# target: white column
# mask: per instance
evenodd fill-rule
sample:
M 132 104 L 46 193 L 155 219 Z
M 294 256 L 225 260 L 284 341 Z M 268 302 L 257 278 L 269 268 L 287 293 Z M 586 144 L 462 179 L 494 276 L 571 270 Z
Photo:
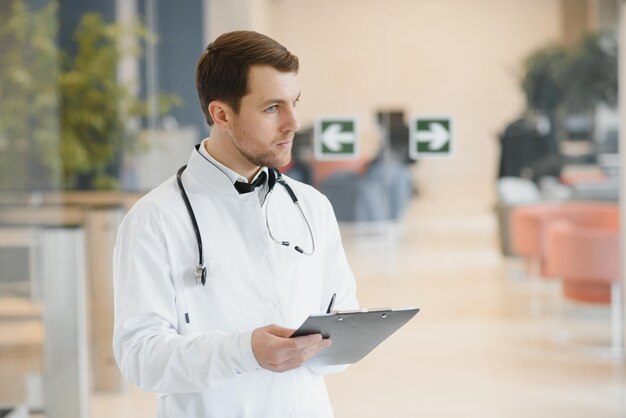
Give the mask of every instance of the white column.
M 118 80 L 131 88 L 132 92 L 136 94 L 139 90 L 139 63 L 137 57 L 134 56 L 132 52 L 136 47 L 137 40 L 129 31 L 123 38 L 120 46 L 122 55 L 118 67 Z M 124 26 L 129 27 L 137 20 L 137 5 L 136 0 L 116 0 L 116 22 Z
M 43 276 L 44 361 L 44 399 L 45 417 L 50 418 L 87 418 L 89 414 L 89 396 L 90 388 L 88 350 L 88 325 L 86 303 L 85 242 L 83 228 L 43 227 L 40 231 L 41 255 L 41 265 Z
M 139 47 L 138 40 L 131 30 L 127 30 L 123 34 L 119 44 L 120 54 L 117 71 L 117 79 L 119 83 L 127 87 L 132 95 L 138 96 L 140 92 L 140 70 L 139 59 L 134 52 Z M 140 21 L 138 14 L 137 0 L 115 0 L 116 23 L 130 29 L 135 23 Z M 133 182 L 134 176 L 134 162 L 132 157 L 124 155 L 122 163 L 121 184 L 124 189 L 132 189 L 136 186 Z M 127 116 L 128 110 L 122 102 L 119 109 L 125 116 L 124 118 L 127 129 L 131 132 L 138 132 L 141 126 L 141 119 L 138 117 L 132 117 Z

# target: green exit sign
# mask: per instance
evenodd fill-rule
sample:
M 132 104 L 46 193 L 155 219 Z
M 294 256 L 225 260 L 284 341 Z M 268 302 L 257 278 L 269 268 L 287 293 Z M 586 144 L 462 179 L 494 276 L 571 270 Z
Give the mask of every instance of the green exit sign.
M 410 155 L 412 159 L 417 159 L 433 157 L 447 157 L 452 155 L 453 149 L 453 122 L 451 118 L 447 116 L 437 117 L 430 117 L 419 116 L 412 118 L 410 126 Z
M 353 117 L 321 117 L 316 120 L 314 131 L 315 143 L 315 157 L 319 160 L 328 160 L 353 159 L 357 157 L 359 144 L 358 137 L 358 126 L 357 119 Z

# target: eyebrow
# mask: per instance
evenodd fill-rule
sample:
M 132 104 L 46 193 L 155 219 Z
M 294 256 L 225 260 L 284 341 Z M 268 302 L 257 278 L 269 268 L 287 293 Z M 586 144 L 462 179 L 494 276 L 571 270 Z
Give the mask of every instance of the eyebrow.
M 287 103 L 285 100 L 281 99 L 270 99 L 263 102 L 262 101 L 262 106 L 266 106 L 270 104 L 283 104 Z M 294 101 L 294 102 L 299 100 L 301 95 L 301 92 L 300 92 Z

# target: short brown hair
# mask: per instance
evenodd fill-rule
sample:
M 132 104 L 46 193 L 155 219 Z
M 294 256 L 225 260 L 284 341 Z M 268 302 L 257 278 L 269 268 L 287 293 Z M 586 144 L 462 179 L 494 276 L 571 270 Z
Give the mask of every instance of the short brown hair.
M 222 34 L 213 42 L 209 44 L 198 60 L 196 68 L 196 85 L 201 106 L 210 127 L 214 124 L 208 110 L 208 104 L 215 100 L 225 101 L 235 112 L 239 111 L 241 98 L 248 93 L 248 76 L 250 65 L 269 65 L 282 72 L 298 72 L 298 58 L 287 50 L 284 46 L 269 37 L 253 31 L 235 31 Z

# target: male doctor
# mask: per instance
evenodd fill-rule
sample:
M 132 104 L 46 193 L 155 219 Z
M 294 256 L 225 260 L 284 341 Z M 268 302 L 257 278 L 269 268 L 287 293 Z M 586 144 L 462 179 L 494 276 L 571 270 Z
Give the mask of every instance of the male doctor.
M 158 417 L 333 417 L 323 376 L 342 367 L 309 367 L 302 364 L 333 343 L 317 335 L 288 338 L 309 315 L 326 311 L 334 293 L 336 309 L 357 309 L 354 277 L 347 263 L 334 213 L 328 199 L 311 187 L 281 175 L 275 168 L 289 163 L 294 134 L 300 127 L 294 110 L 301 94 L 297 81 L 298 59 L 280 44 L 256 32 L 240 31 L 223 34 L 207 47 L 197 62 L 196 83 L 201 106 L 212 133 L 193 150 L 185 168 L 139 200 L 126 216 L 119 230 L 114 256 L 115 322 L 113 346 L 117 363 L 125 377 L 144 390 L 158 392 Z M 288 187 L 299 202 L 295 205 Z

